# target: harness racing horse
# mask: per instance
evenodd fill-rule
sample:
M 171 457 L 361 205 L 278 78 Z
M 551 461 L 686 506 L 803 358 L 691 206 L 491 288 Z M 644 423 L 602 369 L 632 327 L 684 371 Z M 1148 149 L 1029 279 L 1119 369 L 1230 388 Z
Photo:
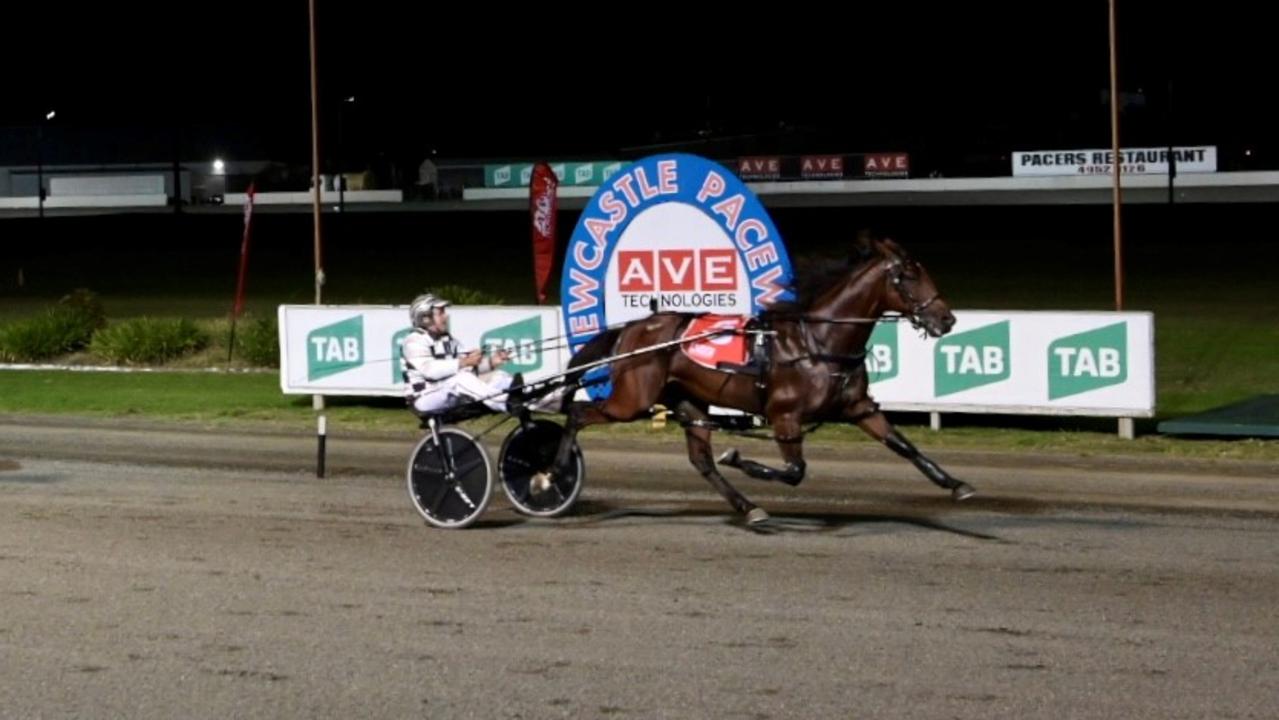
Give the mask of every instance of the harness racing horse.
M 894 311 L 934 338 L 950 331 L 956 320 L 925 268 L 892 240 L 873 238 L 864 232 L 854 245 L 854 254 L 836 277 L 806 303 L 802 283 L 799 302 L 776 305 L 760 315 L 770 358 L 760 375 L 731 374 L 701 366 L 678 350 L 679 337 L 694 315 L 662 311 L 597 335 L 573 357 L 568 369 L 664 343 L 664 347 L 611 362 L 612 394 L 600 402 L 566 402 L 567 423 L 549 478 L 567 468 L 578 430 L 594 424 L 632 421 L 649 415 L 655 403 L 672 409 L 684 428 L 690 462 L 751 526 L 768 521 L 769 516 L 730 484 L 718 470 L 711 448 L 708 406 L 715 405 L 761 415 L 768 420 L 785 465 L 780 470 L 743 457 L 734 449 L 721 455 L 718 465 L 734 468 L 753 478 L 798 485 L 806 475 L 802 449 L 805 422 L 851 422 L 910 462 L 957 501 L 971 497 L 975 491 L 922 454 L 889 423 L 869 394 L 864 350 L 877 318 Z

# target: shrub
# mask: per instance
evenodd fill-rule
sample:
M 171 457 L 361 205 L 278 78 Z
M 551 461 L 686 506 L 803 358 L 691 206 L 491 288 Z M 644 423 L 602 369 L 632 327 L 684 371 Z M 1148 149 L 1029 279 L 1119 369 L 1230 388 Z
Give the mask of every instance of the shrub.
M 96 332 L 90 345 L 90 352 L 110 362 L 123 363 L 160 364 L 204 348 L 209 342 L 208 335 L 199 329 L 190 319 L 155 319 L 146 317 L 133 319 L 110 325 Z
M 250 365 L 261 367 L 279 367 L 278 321 L 275 316 L 263 318 L 247 318 L 238 325 L 237 332 L 235 354 Z
M 492 293 L 454 284 L 448 284 L 439 287 L 431 292 L 458 305 L 501 305 L 506 303 L 503 298 Z
M 79 350 L 89 344 L 95 331 L 105 324 L 103 308 L 96 295 L 87 290 L 80 289 L 61 299 L 59 303 L 34 317 L 8 324 L 0 329 L 0 359 L 7 361 L 30 361 L 45 360 Z

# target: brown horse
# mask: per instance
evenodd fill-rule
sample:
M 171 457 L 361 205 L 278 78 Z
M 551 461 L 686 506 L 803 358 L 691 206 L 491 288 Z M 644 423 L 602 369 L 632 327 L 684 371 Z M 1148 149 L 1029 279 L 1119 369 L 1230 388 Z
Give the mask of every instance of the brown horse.
M 835 282 L 814 295 L 813 301 L 772 307 L 760 317 L 771 359 L 760 376 L 727 373 L 702 367 L 678 351 L 678 337 L 694 315 L 661 312 L 603 333 L 590 341 L 572 358 L 569 368 L 663 343 L 670 346 L 611 363 L 612 392 L 601 402 L 568 402 L 566 428 L 551 477 L 569 462 L 574 440 L 580 428 L 595 424 L 632 421 L 649 415 L 657 403 L 673 409 L 685 430 L 690 462 L 751 525 L 768 521 L 768 514 L 736 490 L 719 472 L 711 449 L 708 406 L 715 405 L 761 415 L 768 420 L 785 464 L 780 470 L 741 457 L 735 449 L 721 455 L 718 464 L 738 469 L 750 477 L 799 485 L 806 471 L 802 453 L 803 425 L 823 421 L 853 423 L 912 463 L 935 484 L 950 491 L 956 501 L 973 496 L 973 488 L 949 475 L 896 431 L 869 396 L 864 350 L 877 318 L 894 311 L 934 338 L 947 334 L 956 320 L 924 267 L 892 241 L 862 234 L 854 245 L 854 254 Z

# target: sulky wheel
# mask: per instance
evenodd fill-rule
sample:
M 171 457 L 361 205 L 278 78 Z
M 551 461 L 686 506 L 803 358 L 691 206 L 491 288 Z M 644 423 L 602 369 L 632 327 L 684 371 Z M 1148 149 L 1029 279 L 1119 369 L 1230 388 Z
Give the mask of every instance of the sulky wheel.
M 574 443 L 569 473 L 563 476 L 552 478 L 547 487 L 538 493 L 534 487 L 536 475 L 543 482 L 554 461 L 564 429 L 551 420 L 539 419 L 522 424 L 511 432 L 504 442 L 499 455 L 499 477 L 507 497 L 517 510 L 523 514 L 538 517 L 557 517 L 568 512 L 577 501 L 584 481 L 585 469 L 580 448 Z
M 490 459 L 482 445 L 468 433 L 456 427 L 443 427 L 433 435 L 429 433 L 418 443 L 410 457 L 407 473 L 407 484 L 410 497 L 419 514 L 431 525 L 441 528 L 462 528 L 472 524 L 484 511 L 492 496 L 492 471 Z

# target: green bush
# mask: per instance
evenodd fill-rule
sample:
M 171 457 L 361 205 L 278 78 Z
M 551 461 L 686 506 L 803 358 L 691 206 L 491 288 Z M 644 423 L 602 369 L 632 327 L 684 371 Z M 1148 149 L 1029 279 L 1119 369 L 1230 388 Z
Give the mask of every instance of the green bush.
M 235 355 L 252 366 L 263 367 L 279 367 L 279 359 L 278 321 L 275 316 L 263 318 L 248 318 L 241 320 L 237 328 Z
M 256 317 L 251 314 L 246 314 L 237 320 L 235 327 L 234 350 L 233 356 L 236 361 L 255 367 L 278 367 L 279 361 L 278 332 L 278 322 L 275 316 Z M 198 324 L 210 338 L 209 348 L 214 362 L 222 362 L 227 359 L 230 342 L 230 317 L 199 321 Z
M 61 308 L 52 308 L 35 317 L 12 323 L 0 329 L 0 358 L 6 361 L 28 361 L 45 360 L 69 353 L 84 347 L 92 336 L 93 328 L 85 326 L 80 317 Z
M 443 285 L 432 291 L 436 295 L 444 298 L 457 305 L 501 305 L 506 303 L 503 298 L 495 294 L 455 284 Z
M 95 330 L 106 326 L 105 310 L 98 296 L 89 290 L 81 288 L 76 290 L 60 299 L 58 307 L 80 318 L 83 323 Z M 84 343 L 88 344 L 89 338 L 86 338 Z
M 93 354 L 109 362 L 122 363 L 160 364 L 204 348 L 209 343 L 209 336 L 188 319 L 156 319 L 143 317 L 109 325 L 95 333 L 89 348 Z
M 102 305 L 93 293 L 82 289 L 62 298 L 59 303 L 34 317 L 12 323 L 0 328 L 0 360 L 21 362 L 45 360 L 76 351 L 88 345 L 95 331 L 105 323 Z

